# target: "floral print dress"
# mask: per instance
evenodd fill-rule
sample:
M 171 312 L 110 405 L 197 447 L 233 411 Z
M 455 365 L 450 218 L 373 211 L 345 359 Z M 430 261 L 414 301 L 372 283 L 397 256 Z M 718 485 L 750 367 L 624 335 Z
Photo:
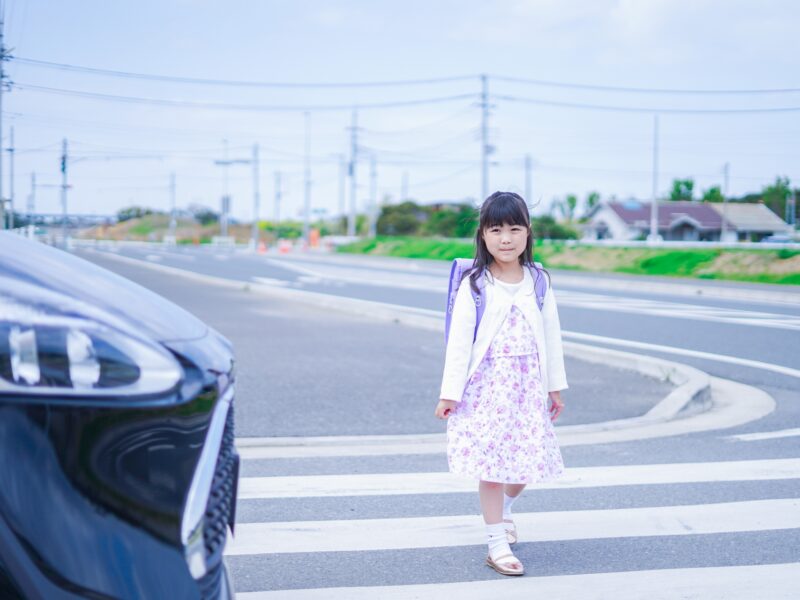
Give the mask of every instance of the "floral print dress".
M 564 465 L 559 446 L 547 408 L 547 394 L 541 379 L 538 351 L 532 328 L 518 308 L 514 304 L 477 369 L 468 382 L 461 401 L 449 417 L 447 428 L 449 468 L 450 472 L 492 482 L 524 484 L 554 480 L 563 473 Z

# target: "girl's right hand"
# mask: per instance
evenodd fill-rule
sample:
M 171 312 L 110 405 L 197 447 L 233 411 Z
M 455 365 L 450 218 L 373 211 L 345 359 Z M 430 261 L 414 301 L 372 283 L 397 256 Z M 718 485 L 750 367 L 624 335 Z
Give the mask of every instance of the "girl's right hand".
M 435 416 L 440 419 L 447 419 L 455 408 L 457 404 L 457 401 L 450 400 L 440 399 L 436 407 L 435 412 Z

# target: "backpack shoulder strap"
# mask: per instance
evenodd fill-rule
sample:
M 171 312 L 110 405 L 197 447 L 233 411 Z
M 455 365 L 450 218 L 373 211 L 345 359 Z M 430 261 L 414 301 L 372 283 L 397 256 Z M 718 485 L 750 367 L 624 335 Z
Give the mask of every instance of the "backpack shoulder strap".
M 548 287 L 548 276 L 540 262 L 534 262 L 530 267 L 534 282 L 534 292 L 539 310 L 541 311 L 543 307 L 544 299 L 546 295 Z
M 459 258 L 452 261 L 449 281 L 447 307 L 445 319 L 445 340 L 449 339 L 449 333 L 455 302 L 459 288 L 469 271 L 473 269 L 475 259 Z M 477 329 L 485 309 L 483 281 L 482 274 L 479 280 L 480 291 L 476 292 L 470 287 L 471 294 L 476 308 L 476 322 L 473 342 L 477 334 Z M 468 281 L 465 285 L 469 285 Z

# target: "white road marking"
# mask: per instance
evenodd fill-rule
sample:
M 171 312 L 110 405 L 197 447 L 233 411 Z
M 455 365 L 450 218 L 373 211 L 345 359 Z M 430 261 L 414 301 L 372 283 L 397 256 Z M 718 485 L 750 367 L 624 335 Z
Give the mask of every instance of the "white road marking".
M 773 431 L 759 432 L 727 436 L 726 439 L 734 439 L 744 441 L 756 441 L 800 436 L 800 428 L 791 428 L 793 429 L 788 429 Z
M 236 594 L 237 600 L 439 600 L 455 597 L 459 600 L 485 600 L 489 598 L 508 600 L 530 600 L 538 598 L 551 598 L 559 600 L 662 600 L 751 600 L 768 596 L 770 600 L 797 600 L 800 575 L 800 563 L 647 570 L 569 575 L 541 576 L 531 573 L 522 578 L 412 585 L 302 589 L 249 592 Z M 529 571 L 534 570 L 535 565 L 528 565 Z
M 289 281 L 279 279 L 262 277 L 251 277 L 252 281 L 260 284 L 272 286 L 276 286 L 281 287 L 289 285 Z
M 645 299 L 621 297 L 570 291 L 559 291 L 557 296 L 559 305 L 617 312 L 644 314 L 673 318 L 679 318 L 777 328 L 793 330 L 800 330 L 800 316 L 752 311 Z
M 568 467 L 560 479 L 554 482 L 536 484 L 536 489 L 565 489 L 616 486 L 757 480 L 800 479 L 800 458 L 686 463 L 619 465 L 592 467 Z M 241 477 L 239 484 L 238 499 L 398 495 L 411 494 L 435 494 L 476 492 L 476 482 L 468 478 L 456 476 L 446 472 L 295 476 Z
M 692 357 L 733 364 L 770 371 L 796 378 L 800 378 L 800 370 L 789 367 L 726 355 L 692 350 L 684 348 L 648 343 L 570 331 L 561 331 L 564 338 L 640 349 Z
M 800 498 L 778 499 L 671 506 L 654 506 L 637 508 L 516 513 L 514 518 L 522 540 L 532 542 L 629 537 L 693 535 L 800 528 Z M 485 535 L 482 517 L 471 515 L 376 519 L 257 523 L 237 523 L 236 535 L 230 542 L 225 553 L 230 556 L 240 555 L 387 550 L 475 545 Z

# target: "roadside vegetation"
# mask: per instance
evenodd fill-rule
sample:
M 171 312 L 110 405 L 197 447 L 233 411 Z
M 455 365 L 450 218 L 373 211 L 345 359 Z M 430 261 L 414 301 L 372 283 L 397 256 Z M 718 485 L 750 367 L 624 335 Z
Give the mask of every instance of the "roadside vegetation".
M 656 275 L 800 285 L 800 251 L 792 250 L 733 249 L 674 249 L 585 246 L 560 242 L 538 242 L 535 249 L 535 259 L 549 268 L 601 272 L 611 272 L 646 275 Z M 440 260 L 473 256 L 473 241 L 465 239 L 418 238 L 405 236 L 380 236 L 374 239 L 364 240 L 340 247 L 339 252 Z

